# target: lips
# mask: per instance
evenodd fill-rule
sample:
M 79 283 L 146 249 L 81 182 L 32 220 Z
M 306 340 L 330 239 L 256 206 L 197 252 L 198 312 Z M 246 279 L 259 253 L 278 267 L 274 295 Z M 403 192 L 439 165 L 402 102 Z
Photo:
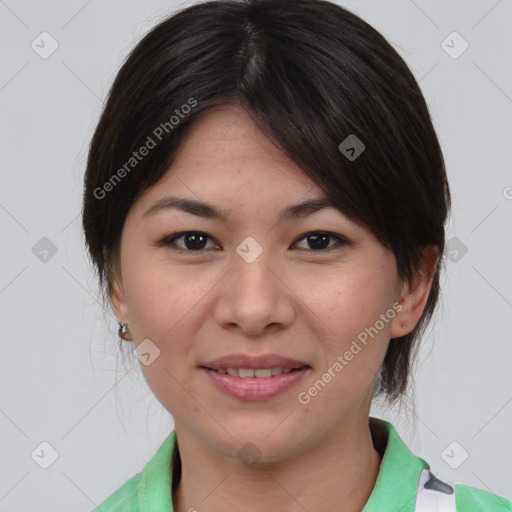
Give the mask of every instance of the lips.
M 201 372 L 222 393 L 243 401 L 257 401 L 270 399 L 285 392 L 298 384 L 312 370 L 311 366 L 302 361 L 276 354 L 267 354 L 256 356 L 238 353 L 219 358 L 199 365 Z
M 229 368 L 234 369 L 246 368 L 253 369 L 284 368 L 298 369 L 305 366 L 310 367 L 307 363 L 295 359 L 289 358 L 275 354 L 267 354 L 259 356 L 251 356 L 244 354 L 233 354 L 199 365 L 208 369 L 217 370 L 226 370 Z
M 241 401 L 264 401 L 275 397 L 290 390 L 297 385 L 311 370 L 309 366 L 304 366 L 300 369 L 294 370 L 274 376 L 257 378 L 234 376 L 227 374 L 222 374 L 217 371 L 201 367 L 201 372 L 214 386 L 218 390 L 224 394 Z

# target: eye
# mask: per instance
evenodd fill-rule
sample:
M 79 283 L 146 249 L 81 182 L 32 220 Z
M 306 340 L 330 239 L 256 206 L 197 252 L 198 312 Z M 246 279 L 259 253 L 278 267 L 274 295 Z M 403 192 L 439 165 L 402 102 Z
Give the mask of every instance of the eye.
M 166 237 L 157 244 L 160 246 L 166 246 L 175 251 L 182 252 L 194 252 L 201 253 L 204 249 L 208 249 L 208 240 L 213 240 L 210 236 L 205 233 L 196 231 L 186 231 L 172 234 Z M 306 233 L 293 244 L 295 245 L 305 239 L 311 248 L 300 249 L 310 252 L 328 252 L 349 243 L 346 239 L 338 235 L 332 233 L 320 231 Z M 329 246 L 329 240 L 335 241 L 334 245 Z M 177 243 L 178 239 L 182 241 L 183 245 Z
M 175 233 L 163 239 L 158 245 L 172 246 L 170 248 L 173 250 L 184 252 L 200 252 L 205 249 L 206 241 L 211 238 L 206 234 L 202 232 L 192 231 L 187 231 L 185 232 Z M 184 242 L 184 247 L 177 244 L 176 241 L 182 239 Z M 179 248 L 172 247 L 177 245 Z
M 311 232 L 304 235 L 294 243 L 296 244 L 302 240 L 306 240 L 309 245 L 313 248 L 312 250 L 304 249 L 310 252 L 328 252 L 337 248 L 340 246 L 347 245 L 349 242 L 344 238 L 338 235 L 333 234 L 328 232 L 319 231 L 315 232 Z M 329 247 L 329 239 L 333 239 L 337 242 L 335 244 Z

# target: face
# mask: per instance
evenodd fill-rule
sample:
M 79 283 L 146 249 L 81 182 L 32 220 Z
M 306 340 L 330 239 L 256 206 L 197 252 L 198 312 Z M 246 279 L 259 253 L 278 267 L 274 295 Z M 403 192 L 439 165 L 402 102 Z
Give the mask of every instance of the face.
M 290 454 L 336 435 L 345 423 L 358 416 L 367 420 L 372 389 L 390 339 L 407 333 L 398 326 L 403 320 L 397 308 L 401 290 L 394 255 L 377 241 L 370 231 L 346 218 L 337 208 L 326 207 L 280 218 L 280 214 L 292 205 L 312 199 L 325 198 L 324 192 L 260 132 L 246 113 L 235 107 L 224 107 L 205 115 L 194 125 L 167 174 L 134 203 L 123 227 L 120 255 L 120 274 L 113 285 L 113 304 L 119 320 L 128 323 L 136 347 L 149 354 L 140 365 L 146 380 L 159 401 L 173 416 L 176 427 L 221 453 L 234 457 L 242 446 L 251 441 L 270 458 Z M 213 361 L 234 354 L 256 357 L 272 354 L 306 365 L 305 369 L 262 379 L 251 378 L 240 384 L 242 377 L 225 376 L 203 368 Z M 170 196 L 204 202 L 221 211 L 226 217 L 221 219 L 172 207 L 152 208 L 163 199 Z M 226 366 L 241 368 L 249 364 L 233 361 Z M 263 368 L 284 366 L 267 361 Z

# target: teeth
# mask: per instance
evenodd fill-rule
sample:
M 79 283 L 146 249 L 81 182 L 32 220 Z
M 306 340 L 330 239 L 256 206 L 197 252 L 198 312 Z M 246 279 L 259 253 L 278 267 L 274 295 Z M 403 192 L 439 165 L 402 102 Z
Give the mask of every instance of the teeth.
M 256 369 L 254 373 L 257 378 L 271 377 L 271 369 Z
M 273 368 L 260 369 L 240 368 L 233 368 L 214 370 L 218 373 L 225 374 L 236 377 L 245 378 L 266 378 L 270 377 L 277 376 L 283 373 L 289 373 L 294 369 L 290 368 L 273 367 Z

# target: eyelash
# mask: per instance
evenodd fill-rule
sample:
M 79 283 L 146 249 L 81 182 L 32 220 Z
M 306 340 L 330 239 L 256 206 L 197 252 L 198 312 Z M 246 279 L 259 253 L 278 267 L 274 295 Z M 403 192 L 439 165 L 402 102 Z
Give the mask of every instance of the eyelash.
M 207 249 L 190 250 L 176 247 L 174 242 L 178 239 L 182 238 L 190 234 L 195 234 L 204 236 L 210 240 L 215 240 L 204 232 L 196 231 L 183 231 L 167 236 L 156 245 L 161 246 L 167 246 L 171 251 L 186 253 L 196 253 L 199 255 L 205 252 Z M 301 251 L 312 253 L 329 253 L 334 250 L 341 248 L 342 246 L 349 245 L 349 242 L 344 238 L 336 234 L 324 231 L 311 231 L 303 235 L 294 242 L 294 245 L 312 235 L 318 234 L 327 236 L 336 240 L 336 244 L 329 248 L 313 250 L 314 249 L 298 249 Z

